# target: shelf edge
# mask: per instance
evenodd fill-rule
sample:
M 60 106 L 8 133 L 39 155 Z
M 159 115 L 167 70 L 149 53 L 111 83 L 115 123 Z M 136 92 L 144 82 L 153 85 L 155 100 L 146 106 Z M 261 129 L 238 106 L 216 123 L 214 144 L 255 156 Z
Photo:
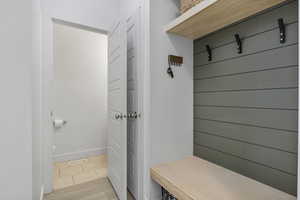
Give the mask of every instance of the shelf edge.
M 165 32 L 169 32 L 174 28 L 182 23 L 200 12 L 205 9 L 219 1 L 220 0 L 205 0 L 201 2 L 187 11 L 185 13 L 178 17 L 170 23 L 165 27 Z

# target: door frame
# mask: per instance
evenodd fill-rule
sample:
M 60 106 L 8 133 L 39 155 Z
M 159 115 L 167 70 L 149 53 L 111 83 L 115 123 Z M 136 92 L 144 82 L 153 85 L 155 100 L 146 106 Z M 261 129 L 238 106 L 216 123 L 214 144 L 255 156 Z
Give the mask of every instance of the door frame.
M 54 134 L 54 130 L 52 124 L 53 116 L 51 102 L 51 82 L 53 81 L 54 59 L 54 23 L 62 23 L 98 32 L 104 34 L 108 34 L 109 31 L 103 29 L 103 30 L 82 24 L 79 24 L 53 17 L 44 10 L 42 20 L 42 61 L 41 84 L 42 84 L 41 91 L 41 100 L 42 104 L 41 106 L 42 114 L 41 118 L 42 124 L 42 132 L 43 142 L 42 146 L 43 154 L 43 183 L 44 193 L 51 193 L 53 190 L 53 146 L 54 142 L 53 138 Z M 148 162 L 148 150 L 150 143 L 145 133 L 148 133 L 149 123 L 148 121 L 150 109 L 149 107 L 150 103 L 148 99 L 150 97 L 149 90 L 150 85 L 149 81 L 150 77 L 148 66 L 148 53 L 147 55 L 149 45 L 147 29 L 145 29 L 143 21 L 147 19 L 145 11 L 148 8 L 141 3 L 137 6 L 140 11 L 140 35 L 138 43 L 141 50 L 139 64 L 140 62 L 140 71 L 138 74 L 138 85 L 140 85 L 138 93 L 139 105 L 139 111 L 141 114 L 139 121 L 139 142 L 138 149 L 139 154 L 138 157 L 139 163 L 138 168 L 138 177 L 140 186 L 138 189 L 138 199 L 147 199 L 149 195 L 148 187 L 150 186 L 148 181 L 149 177 Z
M 137 31 L 138 37 L 137 36 L 138 56 L 137 73 L 138 103 L 138 112 L 140 115 L 137 126 L 138 130 L 137 135 L 138 133 L 138 156 L 137 154 L 138 160 L 138 185 L 139 185 L 137 193 L 138 196 L 137 199 L 144 199 L 144 188 L 147 186 L 143 183 L 145 179 L 144 174 L 148 169 L 145 164 L 146 157 L 145 154 L 147 146 L 145 142 L 145 125 L 146 119 L 145 94 L 144 96 L 145 88 L 145 56 L 143 38 L 143 31 L 145 31 L 142 26 L 143 18 L 143 7 L 141 3 L 140 4 L 134 13 L 132 13 L 137 19 L 138 27 Z
M 140 115 L 137 120 L 137 138 L 138 136 L 137 155 L 138 168 L 137 170 L 138 182 L 137 199 L 144 199 L 144 181 L 145 163 L 144 165 L 145 157 L 144 153 L 146 146 L 145 147 L 144 132 L 145 115 L 144 92 L 144 79 L 145 71 L 144 58 L 145 60 L 143 45 L 143 41 L 142 19 L 143 21 L 142 14 L 143 13 L 142 9 L 143 7 L 140 1 L 139 5 L 134 12 L 129 14 L 131 15 L 126 18 L 126 24 L 130 19 L 135 18 L 137 27 L 137 42 L 136 40 L 137 48 L 137 96 L 138 106 L 137 110 Z
M 50 98 L 51 94 L 50 90 L 51 80 L 53 80 L 53 36 L 54 38 L 53 29 L 54 31 L 53 24 L 53 19 L 45 14 L 44 14 L 42 22 L 42 72 L 41 77 L 42 81 L 42 127 L 44 142 L 44 181 L 43 179 L 44 185 L 44 193 L 48 193 L 52 192 L 53 188 L 53 145 L 53 133 L 54 135 L 53 129 L 51 126 L 51 122 L 52 118 Z
M 107 35 L 108 31 L 96 28 L 82 24 L 79 24 L 57 18 L 52 17 L 44 13 L 42 23 L 42 69 L 41 78 L 42 88 L 41 94 L 42 104 L 41 108 L 42 112 L 42 119 L 43 145 L 43 152 L 44 157 L 43 164 L 43 175 L 44 193 L 49 193 L 53 191 L 53 171 L 54 167 L 53 162 L 54 162 L 53 157 L 54 131 L 52 123 L 53 123 L 53 118 L 52 103 L 51 101 L 52 97 L 52 93 L 51 88 L 54 77 L 54 24 L 56 23 L 60 24 L 64 24 L 70 26 Z

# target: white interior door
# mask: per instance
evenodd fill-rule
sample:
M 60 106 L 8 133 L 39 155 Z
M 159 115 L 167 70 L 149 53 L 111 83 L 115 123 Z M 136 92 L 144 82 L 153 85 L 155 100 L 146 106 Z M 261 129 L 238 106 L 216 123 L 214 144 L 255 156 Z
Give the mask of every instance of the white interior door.
M 138 99 L 139 86 L 138 81 L 139 67 L 141 67 L 140 62 L 139 63 L 140 58 L 139 51 L 140 53 L 139 42 L 140 33 L 139 30 L 140 26 L 139 25 L 139 8 L 138 11 L 127 20 L 127 107 L 129 116 L 132 116 L 128 118 L 127 125 L 127 179 L 128 189 L 135 198 L 138 199 L 139 185 L 139 169 L 138 162 L 139 164 L 138 155 L 138 143 L 140 138 L 139 129 L 139 97 Z
M 127 200 L 127 116 L 126 118 L 127 110 L 127 48 L 126 27 L 126 23 L 120 21 L 111 31 L 108 37 L 108 176 L 120 200 Z

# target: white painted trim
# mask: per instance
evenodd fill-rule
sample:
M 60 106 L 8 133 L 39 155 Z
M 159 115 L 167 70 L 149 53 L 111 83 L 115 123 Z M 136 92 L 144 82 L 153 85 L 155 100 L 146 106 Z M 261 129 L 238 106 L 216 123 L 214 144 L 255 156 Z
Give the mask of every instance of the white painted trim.
M 137 37 L 138 53 L 138 73 L 137 77 L 138 97 L 138 111 L 141 115 L 137 124 L 138 124 L 138 153 L 137 157 L 138 165 L 138 188 L 137 195 L 138 195 L 137 199 L 142 199 L 144 195 L 143 193 L 144 189 L 143 181 L 144 165 L 144 146 L 145 148 L 144 141 L 144 88 L 144 66 L 143 59 L 144 61 L 142 37 L 143 39 L 142 32 L 143 34 L 142 26 L 143 14 L 141 2 L 136 12 L 135 16 L 137 24 L 138 38 Z
M 51 110 L 50 93 L 50 86 L 52 78 L 53 70 L 53 22 L 44 4 L 42 8 L 43 12 L 42 35 L 42 75 L 41 79 L 42 83 L 42 128 L 44 135 L 44 193 L 51 193 L 53 189 L 52 181 L 53 177 L 53 163 L 52 156 L 53 148 L 52 150 L 53 142 L 53 137 L 52 118 L 50 114 Z
M 58 18 L 53 18 L 53 21 L 57 24 L 63 25 L 76 28 L 78 29 L 82 29 L 87 31 L 101 34 L 108 35 L 108 31 L 98 29 L 93 27 L 87 26 L 81 24 L 70 22 L 64 20 L 56 19 Z
M 138 111 L 141 115 L 138 121 L 138 154 L 137 158 L 138 162 L 138 167 L 137 171 L 138 175 L 138 185 L 139 185 L 137 193 L 138 196 L 137 199 L 145 200 L 149 200 L 148 196 L 148 181 L 146 175 L 148 171 L 147 162 L 148 142 L 146 138 L 145 131 L 146 126 L 148 126 L 148 111 L 151 109 L 146 105 L 150 104 L 147 98 L 149 95 L 144 96 L 147 92 L 151 92 L 145 87 L 149 85 L 147 81 L 150 77 L 150 73 L 146 69 L 148 65 L 148 60 L 147 59 L 149 56 L 148 52 L 149 44 L 149 40 L 145 40 L 149 35 L 149 22 L 146 21 L 150 19 L 147 15 L 148 5 L 146 1 L 140 0 L 138 3 L 136 10 L 128 15 L 125 19 L 129 19 L 134 17 L 137 22 L 138 38 L 137 37 L 138 53 L 138 75 L 137 80 L 138 84 Z
M 142 191 L 143 197 L 142 195 L 143 200 L 150 200 L 150 182 L 151 184 L 150 175 L 150 160 L 151 138 L 150 122 L 151 102 L 151 84 L 150 61 L 150 0 L 143 0 L 141 4 L 142 9 L 141 20 L 141 30 L 142 30 L 141 34 L 142 58 L 141 63 L 142 61 L 143 71 L 143 103 L 142 108 L 143 106 L 142 116 L 143 130 L 141 138 L 143 139 L 143 150 L 142 154 L 143 159 L 141 160 L 143 163 L 141 166 L 142 169 L 141 172 L 143 174 L 142 181 Z
M 93 149 L 90 149 L 82 151 L 68 153 L 55 155 L 53 157 L 54 162 L 63 162 L 65 161 L 76 160 L 89 157 L 90 156 L 94 156 L 106 154 L 107 150 L 106 148 L 97 148 Z
M 40 200 L 42 200 L 44 199 L 44 186 L 41 187 Z

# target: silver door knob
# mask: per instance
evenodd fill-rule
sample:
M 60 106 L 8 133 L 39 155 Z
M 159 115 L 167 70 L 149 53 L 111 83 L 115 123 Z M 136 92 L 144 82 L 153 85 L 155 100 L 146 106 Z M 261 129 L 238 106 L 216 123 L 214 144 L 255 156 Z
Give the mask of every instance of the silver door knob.
M 116 115 L 115 113 L 115 119 L 118 120 L 124 120 L 122 119 L 127 118 L 127 115 L 121 113 L 117 113 Z
M 137 112 L 133 112 L 135 113 L 132 113 L 132 117 L 133 119 L 137 119 L 138 117 L 138 116 Z
M 128 116 L 128 118 L 132 119 L 136 119 L 140 116 L 136 113 L 138 112 L 132 112 L 134 113 L 129 113 Z
M 120 113 L 116 113 L 115 116 L 116 121 L 117 120 L 121 120 L 123 117 L 124 116 Z
M 127 117 L 129 118 L 127 119 L 131 119 L 132 117 L 132 113 L 128 113 Z

